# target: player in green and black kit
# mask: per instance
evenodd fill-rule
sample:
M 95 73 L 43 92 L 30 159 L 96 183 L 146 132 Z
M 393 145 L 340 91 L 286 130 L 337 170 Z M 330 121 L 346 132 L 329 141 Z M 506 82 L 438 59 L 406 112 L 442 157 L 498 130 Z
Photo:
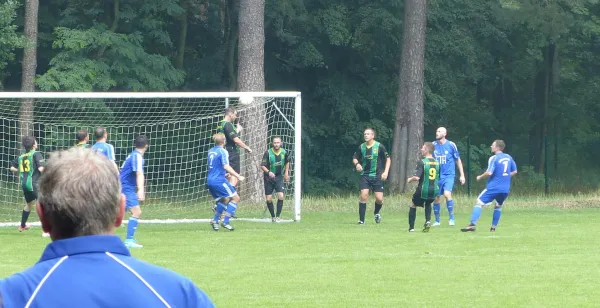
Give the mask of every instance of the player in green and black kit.
M 282 211 L 284 198 L 284 181 L 289 183 L 289 171 L 290 155 L 281 147 L 282 143 L 281 137 L 276 136 L 272 138 L 272 147 L 265 152 L 262 159 L 261 168 L 264 173 L 264 184 L 267 207 L 271 215 L 273 223 L 280 221 L 280 215 Z M 277 192 L 277 211 L 275 214 L 272 198 L 273 191 Z
M 22 140 L 22 144 L 26 151 L 26 152 L 10 163 L 10 170 L 14 173 L 18 173 L 20 177 L 20 181 L 26 203 L 22 213 L 21 224 L 18 229 L 21 232 L 30 228 L 26 223 L 33 207 L 34 209 L 37 198 L 37 185 L 39 177 L 44 167 L 44 159 L 40 152 L 36 151 L 38 146 L 35 137 L 31 136 L 25 136 Z
M 383 204 L 383 199 L 384 183 L 387 179 L 391 161 L 389 154 L 383 145 L 374 140 L 375 134 L 375 130 L 371 128 L 364 129 L 364 137 L 365 143 L 361 144 L 353 156 L 353 163 L 356 169 L 360 174 L 359 186 L 360 190 L 359 215 L 359 220 L 358 224 L 364 224 L 366 208 L 366 204 L 369 194 L 369 190 L 372 189 L 376 198 L 374 213 L 376 223 L 381 223 L 381 218 L 380 211 Z
M 225 148 L 229 155 L 229 165 L 240 175 L 240 157 L 238 152 L 240 147 L 244 149 L 249 153 L 253 151 L 238 137 L 238 130 L 234 124 L 233 124 L 237 117 L 237 113 L 235 109 L 226 107 L 223 120 L 219 122 L 217 129 L 217 133 L 223 133 L 226 138 Z M 228 180 L 232 186 L 236 186 L 238 181 L 237 177 L 228 176 Z
M 421 154 L 423 155 L 423 159 L 419 160 L 414 175 L 407 180 L 408 184 L 414 181 L 418 181 L 418 186 L 412 198 L 412 203 L 409 212 L 409 232 L 414 232 L 414 225 L 416 217 L 416 206 L 425 207 L 425 215 L 426 221 L 424 227 L 423 232 L 428 232 L 431 225 L 430 219 L 431 221 L 432 204 L 436 197 L 439 191 L 439 174 L 440 166 L 432 154 L 435 148 L 433 142 L 425 142 L 421 149 Z
M 81 130 L 76 133 L 76 143 L 75 147 L 89 148 L 89 134 L 87 130 Z

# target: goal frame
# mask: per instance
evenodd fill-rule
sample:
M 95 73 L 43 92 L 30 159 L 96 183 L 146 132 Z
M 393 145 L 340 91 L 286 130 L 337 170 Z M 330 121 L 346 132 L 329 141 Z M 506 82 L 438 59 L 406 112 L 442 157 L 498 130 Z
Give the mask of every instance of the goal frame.
M 302 115 L 302 105 L 301 92 L 293 91 L 275 91 L 273 92 L 0 92 L 0 99 L 74 99 L 78 98 L 89 99 L 127 99 L 186 98 L 190 99 L 197 98 L 220 98 L 225 99 L 225 103 L 224 108 L 228 107 L 229 99 L 238 99 L 243 96 L 250 96 L 254 98 L 294 98 L 294 123 L 293 123 L 294 135 L 294 221 L 299 222 L 301 219 L 301 210 L 302 156 L 301 137 L 302 125 L 301 121 Z

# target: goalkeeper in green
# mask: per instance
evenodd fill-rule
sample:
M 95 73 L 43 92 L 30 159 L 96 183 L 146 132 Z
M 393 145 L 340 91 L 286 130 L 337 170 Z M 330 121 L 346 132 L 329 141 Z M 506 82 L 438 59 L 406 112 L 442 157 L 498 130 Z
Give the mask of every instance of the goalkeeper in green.
M 285 149 L 281 148 L 282 144 L 282 138 L 277 136 L 272 138 L 272 147 L 265 152 L 260 166 L 264 173 L 264 184 L 267 208 L 268 208 L 274 223 L 280 221 L 280 215 L 282 211 L 284 199 L 284 181 L 289 183 L 289 169 L 290 157 Z M 277 192 L 277 212 L 275 213 L 273 202 L 273 191 Z
M 428 232 L 431 225 L 430 219 L 431 221 L 432 204 L 436 197 L 439 191 L 439 172 L 440 168 L 439 164 L 433 156 L 434 146 L 433 142 L 425 142 L 420 151 L 423 156 L 423 159 L 419 160 L 414 175 L 407 180 L 408 184 L 414 181 L 418 181 L 418 185 L 412 199 L 412 203 L 409 212 L 409 232 L 414 232 L 414 227 L 416 216 L 416 208 L 417 206 L 425 208 L 425 217 L 426 221 L 424 227 L 423 232 Z

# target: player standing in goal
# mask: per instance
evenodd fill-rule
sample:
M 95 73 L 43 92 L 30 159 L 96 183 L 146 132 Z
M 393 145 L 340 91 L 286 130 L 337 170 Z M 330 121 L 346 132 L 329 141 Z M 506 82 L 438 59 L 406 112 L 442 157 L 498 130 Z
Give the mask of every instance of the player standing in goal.
M 231 108 L 226 108 L 224 114 L 224 119 L 218 123 L 217 133 L 222 133 L 225 137 L 225 149 L 229 155 L 229 165 L 236 173 L 240 174 L 240 164 L 239 147 L 245 149 L 248 153 L 252 153 L 251 148 L 246 145 L 238 136 L 238 130 L 233 123 L 237 117 L 237 113 L 235 109 Z M 228 180 L 233 187 L 237 186 L 238 178 L 234 176 L 229 176 Z
M 384 183 L 387 179 L 391 161 L 389 154 L 383 145 L 374 140 L 375 132 L 374 128 L 368 128 L 364 130 L 364 138 L 365 142 L 360 145 L 353 157 L 353 161 L 356 171 L 360 172 L 359 189 L 360 187 L 359 219 L 358 224 L 364 224 L 365 219 L 366 205 L 368 198 L 370 189 L 372 189 L 376 198 L 374 213 L 375 222 L 380 224 L 381 220 L 380 211 L 383 205 L 383 199 Z
M 229 165 L 228 152 L 223 149 L 226 141 L 225 135 L 221 133 L 216 133 L 213 137 L 215 146 L 208 151 L 208 172 L 206 185 L 217 205 L 213 219 L 210 223 L 214 231 L 219 231 L 218 222 L 220 217 L 225 211 L 224 219 L 221 225 L 228 230 L 233 231 L 234 227 L 229 224 L 230 219 L 235 214 L 240 198 L 236 191 L 234 186 L 226 180 L 226 172 L 242 182 L 245 178 L 240 175 Z
M 424 207 L 425 211 L 425 221 L 423 232 L 428 232 L 431 226 L 431 218 L 432 204 L 438 193 L 439 189 L 439 163 L 433 158 L 432 154 L 434 150 L 434 145 L 430 142 L 425 142 L 421 149 L 421 154 L 423 155 L 423 159 L 418 162 L 414 175 L 407 180 L 408 184 L 414 181 L 418 181 L 418 185 L 412 199 L 412 203 L 409 212 L 409 232 L 414 232 L 414 227 L 416 216 L 416 207 Z
M 266 199 L 266 203 L 274 223 L 280 221 L 280 215 L 282 211 L 284 199 L 284 181 L 289 183 L 289 168 L 290 158 L 285 149 L 281 148 L 282 142 L 281 137 L 277 136 L 272 138 L 272 147 L 265 152 L 260 166 L 264 173 L 264 184 Z M 277 211 L 275 214 L 272 197 L 273 191 L 277 192 Z
M 131 248 L 142 248 L 143 246 L 137 243 L 134 237 L 142 213 L 140 205 L 140 201 L 145 201 L 145 191 L 144 186 L 145 182 L 144 169 L 144 161 L 143 157 L 148 148 L 149 142 L 146 136 L 142 135 L 135 138 L 134 144 L 135 149 L 127 157 L 120 171 L 120 180 L 123 193 L 126 199 L 126 205 L 125 209 L 131 213 L 128 221 L 125 245 Z
M 443 195 L 446 199 L 447 208 L 449 213 L 449 226 L 455 226 L 454 206 L 454 202 L 452 198 L 452 192 L 455 179 L 455 170 L 457 165 L 460 173 L 460 178 L 459 178 L 461 185 L 464 185 L 465 181 L 463 166 L 456 144 L 446 139 L 447 131 L 445 127 L 439 127 L 436 131 L 436 141 L 433 142 L 435 148 L 434 155 L 440 166 L 439 196 L 437 196 L 434 202 L 433 209 L 435 216 L 435 221 L 433 226 L 440 226 L 440 203 L 441 199 L 440 196 Z
M 491 151 L 494 155 L 489 159 L 487 170 L 482 174 L 476 177 L 477 181 L 490 177 L 485 188 L 478 197 L 476 204 L 473 208 L 469 225 L 461 230 L 463 232 L 475 231 L 477 222 L 481 214 L 483 206 L 495 200 L 496 204 L 494 210 L 492 220 L 491 232 L 495 232 L 498 223 L 502 213 L 502 205 L 509 195 L 511 183 L 511 179 L 517 172 L 517 167 L 515 162 L 510 155 L 503 152 L 505 145 L 504 140 L 495 140 L 490 147 Z
M 14 173 L 19 173 L 21 185 L 26 204 L 22 212 L 21 224 L 18 228 L 19 232 L 30 229 L 30 227 L 26 224 L 32 208 L 34 208 L 37 200 L 37 188 L 40 175 L 44 168 L 45 161 L 41 153 L 37 151 L 38 144 L 34 136 L 24 136 L 22 139 L 22 145 L 25 149 L 26 153 L 22 154 L 14 161 L 12 161 L 9 169 Z M 49 236 L 47 233 L 41 233 L 45 237 Z
M 107 143 L 107 130 L 103 127 L 97 127 L 95 130 L 94 135 L 96 142 L 92 147 L 92 149 L 105 156 L 112 161 L 118 172 L 119 168 L 116 163 L 115 152 L 113 145 Z
M 87 148 L 89 147 L 89 143 L 88 145 L 89 139 L 89 135 L 87 130 L 81 130 L 76 133 L 76 147 Z

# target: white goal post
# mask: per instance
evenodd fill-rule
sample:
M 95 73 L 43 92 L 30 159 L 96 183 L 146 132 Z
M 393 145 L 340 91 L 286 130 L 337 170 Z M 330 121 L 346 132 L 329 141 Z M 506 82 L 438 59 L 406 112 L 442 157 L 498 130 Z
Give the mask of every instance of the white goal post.
M 94 142 L 94 129 L 99 126 L 105 127 L 108 133 L 108 143 L 113 144 L 117 153 L 117 164 L 121 165 L 132 149 L 133 139 L 136 135 L 147 134 L 150 140 L 150 148 L 145 156 L 146 166 L 146 202 L 142 205 L 146 222 L 166 223 L 178 220 L 182 222 L 207 221 L 213 202 L 204 184 L 207 170 L 206 153 L 213 144 L 211 139 L 224 115 L 225 108 L 232 107 L 238 112 L 240 137 L 254 151 L 249 154 L 240 149 L 242 173 L 247 180 L 239 184 L 242 212 L 245 205 L 250 205 L 262 212 L 264 205 L 263 175 L 259 165 L 263 154 L 270 145 L 272 136 L 281 136 L 283 147 L 290 155 L 290 180 L 285 187 L 286 201 L 283 218 L 287 218 L 291 221 L 301 221 L 301 165 L 302 161 L 301 134 L 301 92 L 0 92 L 0 169 L 0 225 L 9 225 L 18 220 L 25 202 L 16 176 L 7 170 L 9 163 L 22 153 L 21 140 L 23 133 L 36 136 L 40 150 L 46 157 L 51 152 L 68 148 L 75 144 L 75 134 L 80 130 L 87 130 L 90 135 L 90 147 Z M 33 110 L 28 110 L 22 106 L 33 106 Z

